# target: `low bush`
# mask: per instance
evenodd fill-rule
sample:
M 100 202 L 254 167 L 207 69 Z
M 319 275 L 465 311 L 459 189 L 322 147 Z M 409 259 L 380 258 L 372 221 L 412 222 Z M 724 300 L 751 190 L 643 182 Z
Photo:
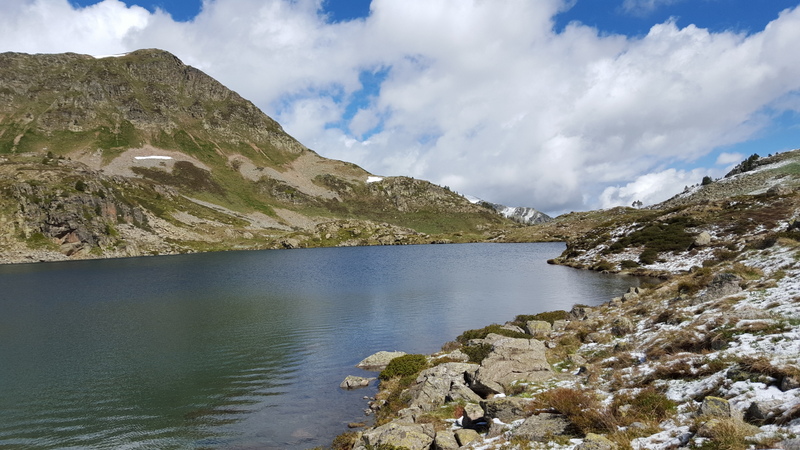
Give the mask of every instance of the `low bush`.
M 639 268 L 640 264 L 635 261 L 625 259 L 627 260 L 622 260 L 620 263 L 620 267 L 623 269 L 632 269 Z
M 489 344 L 480 344 L 476 345 L 465 346 L 460 350 L 464 353 L 469 357 L 469 362 L 477 363 L 480 364 L 488 355 L 492 351 L 492 346 Z
M 384 370 L 380 372 L 379 377 L 382 380 L 388 380 L 395 377 L 405 377 L 414 376 L 423 370 L 427 365 L 427 359 L 425 355 L 417 354 L 408 354 L 392 359 Z

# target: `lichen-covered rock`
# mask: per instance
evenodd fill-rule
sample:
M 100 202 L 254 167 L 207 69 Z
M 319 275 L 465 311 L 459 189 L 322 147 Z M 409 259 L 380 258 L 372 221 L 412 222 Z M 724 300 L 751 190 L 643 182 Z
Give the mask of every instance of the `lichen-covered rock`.
M 433 446 L 434 450 L 455 450 L 459 448 L 459 445 L 457 441 L 454 433 L 450 430 L 443 430 L 437 432 L 435 437 Z
M 532 339 L 509 338 L 491 334 L 485 339 L 493 345 L 492 351 L 482 362 L 480 368 L 476 371 L 474 380 L 470 387 L 477 393 L 485 397 L 491 394 L 504 393 L 506 387 L 515 381 L 539 381 L 549 378 L 553 373 L 546 359 L 544 344 L 540 341 Z
M 384 351 L 380 351 L 365 358 L 356 365 L 356 367 L 366 370 L 373 371 L 379 371 L 384 369 L 389 363 L 393 359 L 400 356 L 406 355 L 406 353 L 398 351 L 392 352 Z
M 452 362 L 438 365 L 432 368 L 422 371 L 418 376 L 414 384 L 408 392 L 412 399 L 411 406 L 415 406 L 425 411 L 431 411 L 438 408 L 449 400 L 479 401 L 480 399 L 475 393 L 466 388 L 467 378 L 471 378 L 479 366 L 473 364 Z
M 465 446 L 479 439 L 480 439 L 480 435 L 475 430 L 469 429 L 459 429 L 455 431 L 455 436 L 460 446 Z
M 364 432 L 362 435 L 361 440 L 356 443 L 353 450 L 365 450 L 382 446 L 388 446 L 403 447 L 409 450 L 429 450 L 434 440 L 436 434 L 432 424 L 403 424 L 395 422 L 390 422 L 386 424 Z
M 728 418 L 733 417 L 731 405 L 726 399 L 712 396 L 708 396 L 703 399 L 703 401 L 698 412 L 698 416 L 708 416 Z
M 549 322 L 537 320 L 531 320 L 526 323 L 525 328 L 525 332 L 535 337 L 544 337 L 549 335 L 552 330 L 552 326 Z

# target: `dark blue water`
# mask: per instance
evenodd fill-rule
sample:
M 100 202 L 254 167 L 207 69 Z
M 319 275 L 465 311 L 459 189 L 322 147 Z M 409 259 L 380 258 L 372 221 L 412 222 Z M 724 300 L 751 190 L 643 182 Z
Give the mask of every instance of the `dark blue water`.
M 338 248 L 280 251 L 232 252 L 160 257 L 0 266 L 0 447 L 51 448 L 302 448 L 328 445 L 333 437 L 347 430 L 346 423 L 363 420 L 364 397 L 374 390 L 342 391 L 337 386 L 346 375 L 369 375 L 353 367 L 360 359 L 382 349 L 431 354 L 465 330 L 504 322 L 518 315 L 572 307 L 573 303 L 598 304 L 637 284 L 638 280 L 548 265 L 545 261 L 560 254 L 564 244 L 469 244 L 461 245 Z

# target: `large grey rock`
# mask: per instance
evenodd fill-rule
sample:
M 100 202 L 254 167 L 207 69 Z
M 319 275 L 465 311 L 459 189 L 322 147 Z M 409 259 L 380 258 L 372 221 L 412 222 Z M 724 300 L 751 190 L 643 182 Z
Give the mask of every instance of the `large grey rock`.
M 433 446 L 434 450 L 455 450 L 459 448 L 459 445 L 457 441 L 454 433 L 450 430 L 443 430 L 437 432 L 435 437 Z
M 423 371 L 418 375 L 414 385 L 410 387 L 408 392 L 412 399 L 410 405 L 418 407 L 425 411 L 433 411 L 449 400 L 480 401 L 478 396 L 466 388 L 467 378 L 471 378 L 479 366 L 473 364 L 452 362 L 444 363 Z
M 545 337 L 549 335 L 552 330 L 552 326 L 549 322 L 545 321 L 535 320 L 531 320 L 526 323 L 525 328 L 525 332 L 535 337 Z
M 736 275 L 728 273 L 723 273 L 715 276 L 706 291 L 703 300 L 712 300 L 741 292 L 742 290 L 740 283 L 742 279 Z
M 462 447 L 467 445 L 479 439 L 480 439 L 480 435 L 474 430 L 468 429 L 459 429 L 455 431 L 455 436 L 458 442 Z
M 544 343 L 534 339 L 527 339 L 509 338 L 491 334 L 485 340 L 493 345 L 492 351 L 482 362 L 475 374 L 474 380 L 470 387 L 478 394 L 485 397 L 491 394 L 504 393 L 505 387 L 516 381 L 542 381 L 552 376 L 552 370 L 546 359 Z
M 340 385 L 340 388 L 345 389 L 355 389 L 368 386 L 371 382 L 377 379 L 373 377 L 368 378 L 350 375 L 348 375 L 342 382 Z
M 754 424 L 761 425 L 767 421 L 773 419 L 783 413 L 785 409 L 783 399 L 765 399 L 752 402 L 748 408 L 744 413 L 744 419 L 749 422 Z
M 478 403 L 482 400 L 481 397 L 465 385 L 455 380 L 450 386 L 450 390 L 446 397 L 446 402 L 457 402 L 461 401 L 469 403 Z
M 505 423 L 510 423 L 516 420 L 523 419 L 531 415 L 527 412 L 528 407 L 531 403 L 530 399 L 518 397 L 497 397 L 490 399 L 481 401 L 480 404 L 484 411 L 486 419 L 497 419 Z
M 365 358 L 356 365 L 356 367 L 366 370 L 373 371 L 382 371 L 389 363 L 393 359 L 400 356 L 406 355 L 406 353 L 397 351 L 393 352 L 384 351 L 380 351 Z
M 354 450 L 365 450 L 382 446 L 387 446 L 404 447 L 410 450 L 429 450 L 433 442 L 436 433 L 432 424 L 402 424 L 393 421 L 370 430 L 363 433 L 360 441 L 354 446 Z
M 570 429 L 571 424 L 563 415 L 557 414 L 542 413 L 528 418 L 518 427 L 511 432 L 512 436 L 531 441 L 542 442 L 549 442 L 553 437 L 562 436 L 571 436 Z
M 698 412 L 698 416 L 706 416 L 728 418 L 735 417 L 734 411 L 731 407 L 730 403 L 725 399 L 712 396 L 708 396 L 703 399 L 703 401 Z
M 469 403 L 464 406 L 464 414 L 461 419 L 462 428 L 478 428 L 484 425 L 486 422 L 483 409 L 479 404 Z
M 712 240 L 712 236 L 706 231 L 703 231 L 696 236 L 694 240 L 694 247 L 702 247 L 710 245 Z

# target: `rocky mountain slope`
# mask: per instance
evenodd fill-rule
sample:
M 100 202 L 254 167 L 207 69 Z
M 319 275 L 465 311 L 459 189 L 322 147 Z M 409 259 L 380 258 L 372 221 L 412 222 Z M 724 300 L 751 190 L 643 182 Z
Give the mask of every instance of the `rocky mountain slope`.
M 568 449 L 591 450 L 700 448 L 705 449 L 798 448 L 800 429 L 800 232 L 800 196 L 796 166 L 800 151 L 764 158 L 761 164 L 743 163 L 745 170 L 692 189 L 670 201 L 647 210 L 623 208 L 568 215 L 545 225 L 551 233 L 570 233 L 567 250 L 552 262 L 588 269 L 656 275 L 659 283 L 632 288 L 600 306 L 575 305 L 571 310 L 519 316 L 510 322 L 467 331 L 434 355 L 408 355 L 392 359 L 380 374 L 380 392 L 369 404 L 376 413 L 376 424 L 363 431 L 342 434 L 333 448 L 484 449 Z M 572 222 L 582 231 L 576 232 L 558 226 Z
M 533 208 L 527 207 L 511 207 L 499 204 L 490 203 L 489 205 L 501 215 L 514 221 L 520 223 L 527 225 L 531 225 L 543 223 L 551 221 L 553 219 L 546 214 Z
M 379 178 L 350 163 L 326 159 L 296 141 L 253 105 L 205 74 L 161 50 L 142 50 L 118 57 L 96 58 L 80 54 L 32 55 L 13 53 L 0 54 L 0 225 L 1 259 L 7 262 L 170 253 L 241 248 L 270 248 L 304 246 L 470 241 L 490 239 L 511 223 L 488 208 L 473 204 L 448 189 L 423 181 L 402 177 Z

